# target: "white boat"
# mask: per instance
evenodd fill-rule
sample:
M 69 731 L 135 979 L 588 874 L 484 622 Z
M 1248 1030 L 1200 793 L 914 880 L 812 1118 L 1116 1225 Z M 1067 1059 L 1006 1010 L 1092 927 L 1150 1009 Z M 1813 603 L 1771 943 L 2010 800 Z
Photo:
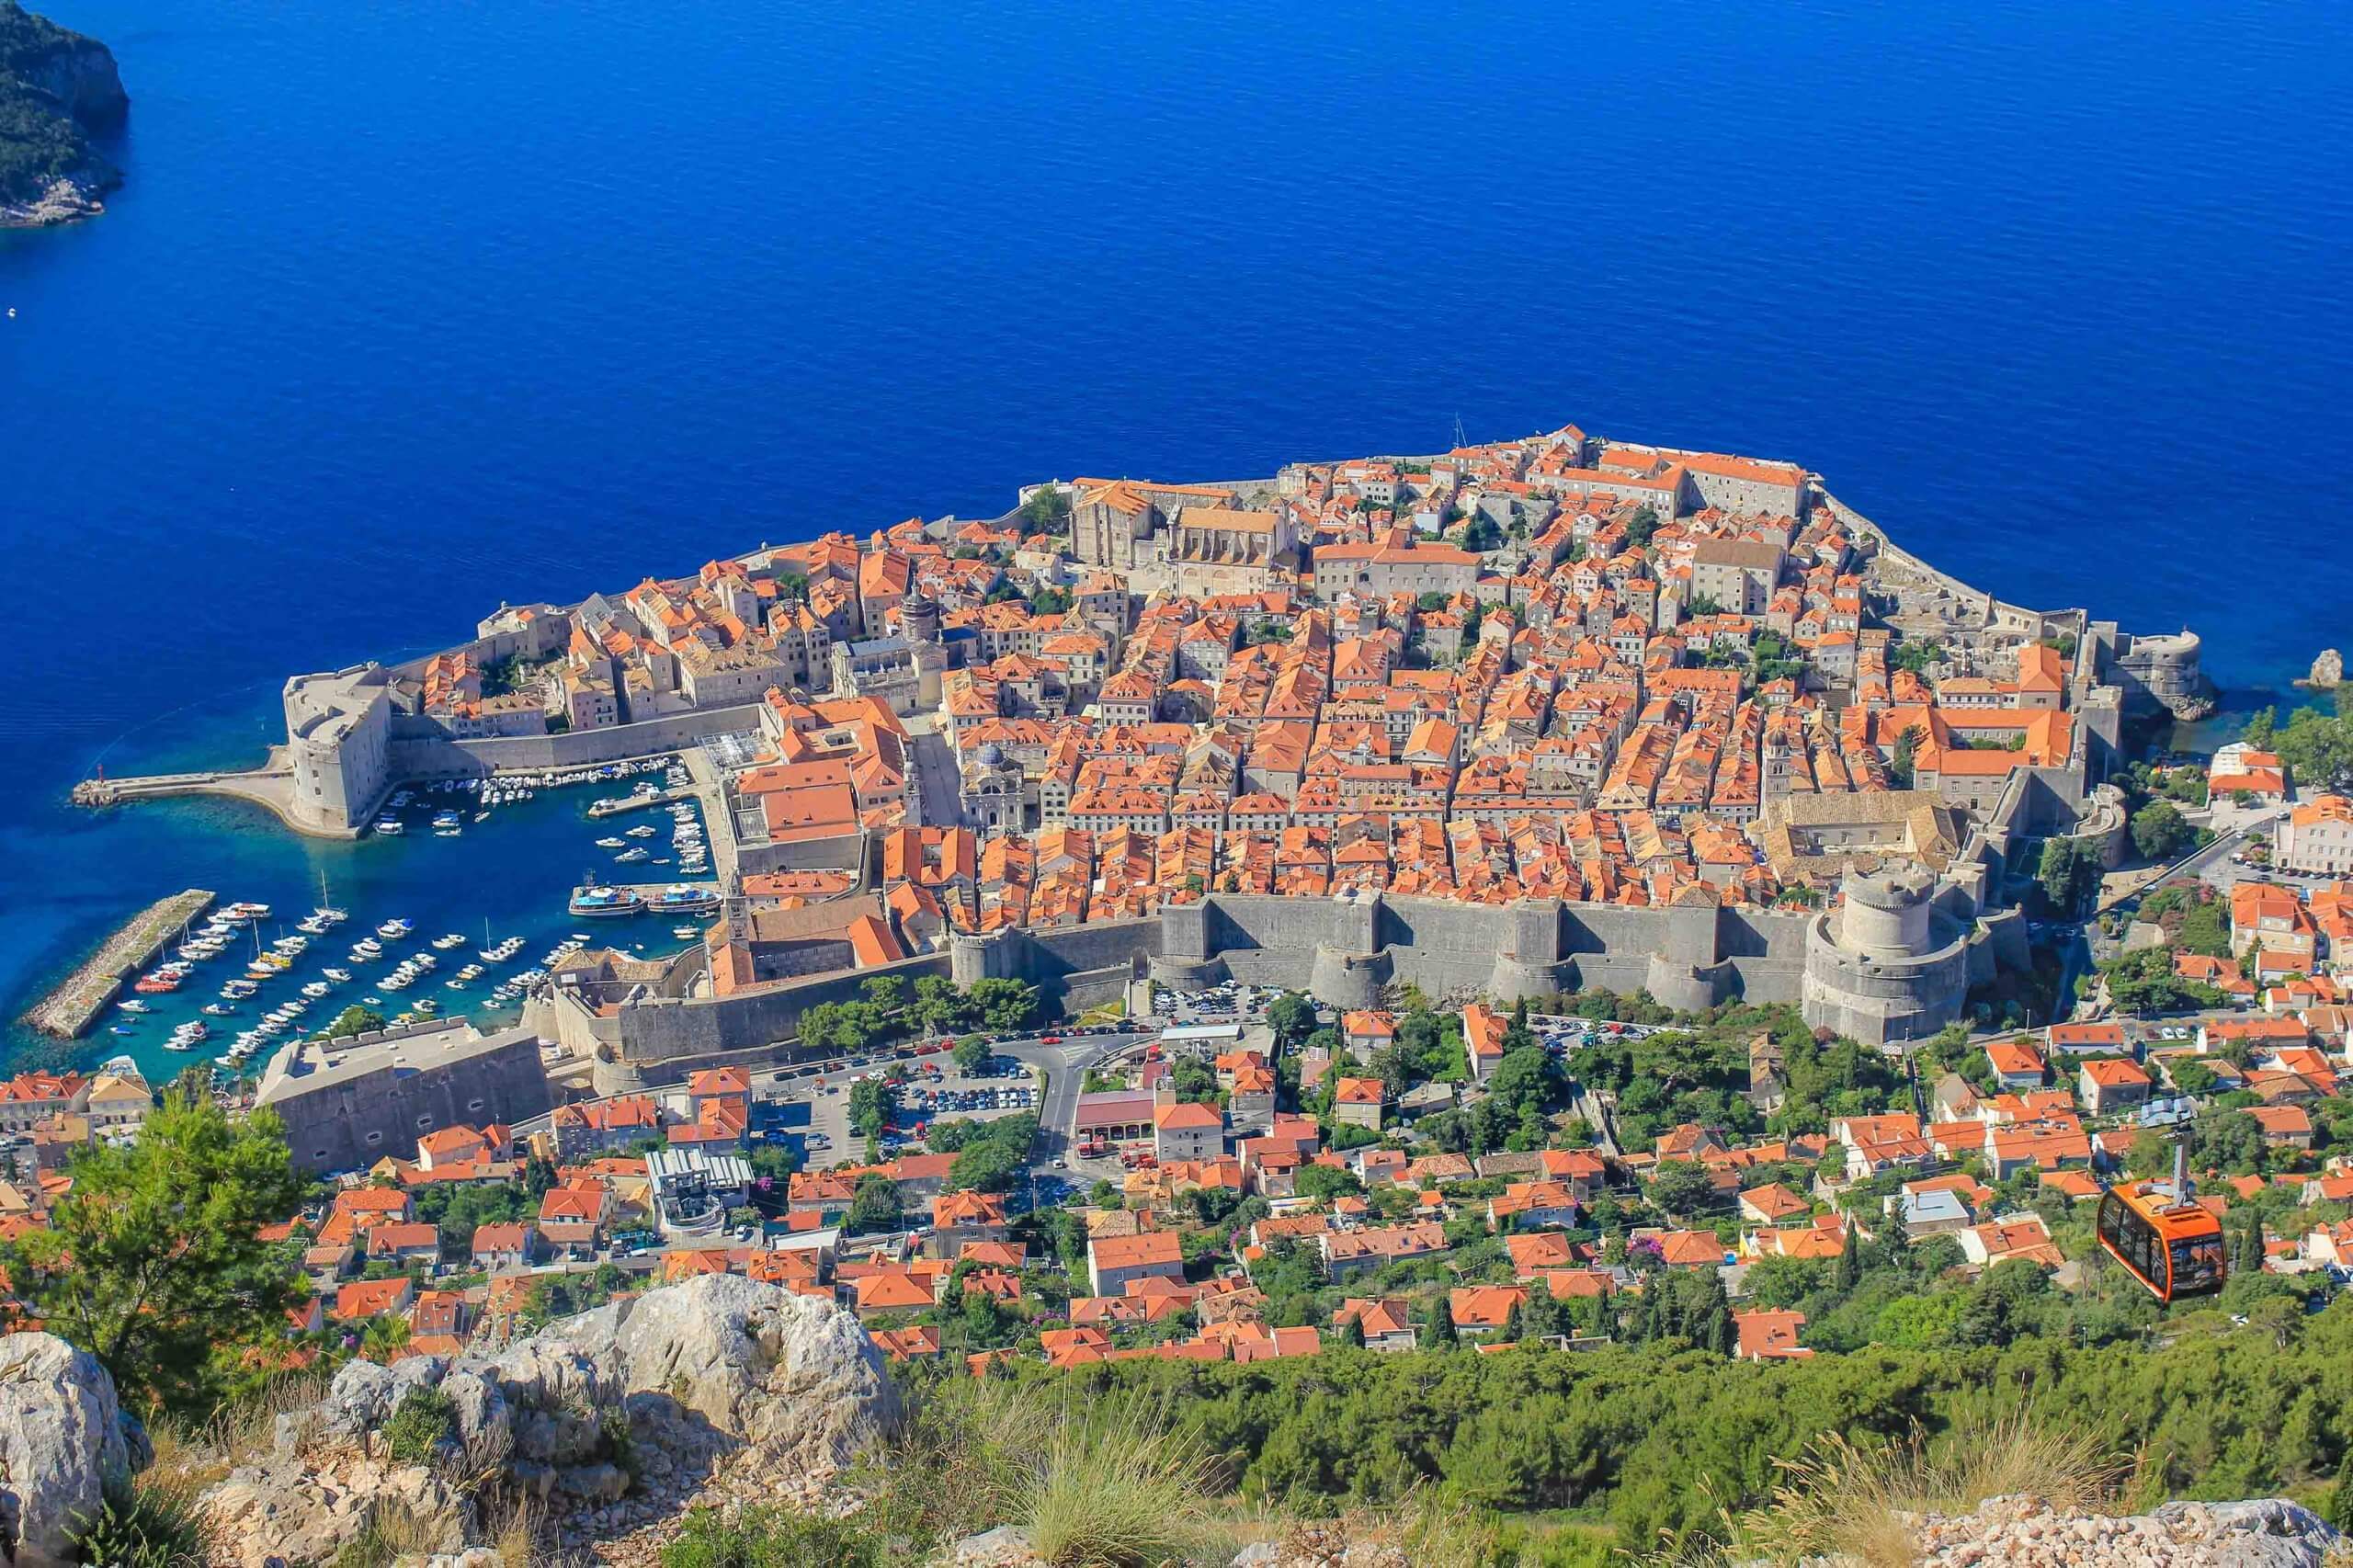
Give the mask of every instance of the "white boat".
M 614 850 L 627 847 L 626 840 L 617 836 L 608 836 L 595 841 L 597 847 Z
M 372 832 L 381 836 L 396 836 L 403 835 L 405 830 L 404 825 L 398 818 L 387 815 L 377 819 L 372 827 Z
M 153 1010 L 145 1002 L 133 998 L 117 1003 L 119 1010 L 131 1014 L 146 1014 Z
M 329 982 L 337 984 L 347 983 L 352 979 L 352 972 L 348 970 L 337 967 L 329 967 L 323 971 L 324 977 Z
M 216 1002 L 204 1005 L 201 1011 L 207 1015 L 214 1017 L 232 1017 L 238 1009 L 232 1004 Z
M 466 939 L 462 934 L 449 933 L 434 939 L 431 944 L 434 949 L 444 951 L 462 946 Z
M 658 830 L 650 824 L 641 824 L 625 830 L 626 836 L 633 838 L 643 838 L 651 836 Z
M 643 861 L 649 858 L 647 851 L 640 846 L 623 851 L 615 857 L 616 863 L 634 863 Z
M 302 996 L 313 998 L 324 997 L 332 989 L 332 985 L 323 980 L 306 983 L 301 989 Z
M 700 929 L 692 926 L 681 925 L 673 927 L 673 937 L 682 940 L 698 940 L 702 935 Z
M 385 921 L 376 928 L 376 936 L 387 939 L 396 939 L 409 934 L 413 928 L 413 923 L 405 919 L 395 918 Z

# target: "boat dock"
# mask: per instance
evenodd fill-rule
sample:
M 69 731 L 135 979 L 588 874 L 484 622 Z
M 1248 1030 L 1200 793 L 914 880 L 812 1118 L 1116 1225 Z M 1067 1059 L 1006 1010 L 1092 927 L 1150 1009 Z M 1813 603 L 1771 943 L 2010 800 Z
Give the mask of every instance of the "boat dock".
M 608 797 L 593 802 L 587 809 L 587 815 L 593 819 L 605 818 L 654 806 L 693 799 L 697 791 L 690 787 L 644 793 L 638 793 L 624 797 Z
M 210 909 L 217 896 L 210 891 L 191 889 L 156 902 L 115 932 L 85 963 L 23 1017 L 27 1026 L 59 1039 L 73 1040 L 81 1037 L 116 998 L 126 980 L 159 955 L 189 924 Z

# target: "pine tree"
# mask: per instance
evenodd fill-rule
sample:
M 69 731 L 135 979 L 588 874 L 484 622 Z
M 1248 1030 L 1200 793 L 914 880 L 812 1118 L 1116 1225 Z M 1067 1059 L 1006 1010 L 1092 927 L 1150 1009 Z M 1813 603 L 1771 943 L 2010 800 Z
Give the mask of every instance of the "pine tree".
M 2353 1451 L 2340 1457 L 2337 1477 L 2325 1503 L 2324 1515 L 2327 1522 L 2341 1531 L 2353 1535 Z

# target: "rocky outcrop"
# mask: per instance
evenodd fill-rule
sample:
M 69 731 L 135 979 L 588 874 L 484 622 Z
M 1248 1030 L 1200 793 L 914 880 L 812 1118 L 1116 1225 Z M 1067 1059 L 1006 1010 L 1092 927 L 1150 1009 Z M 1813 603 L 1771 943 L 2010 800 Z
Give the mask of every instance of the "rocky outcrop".
M 2345 676 L 2344 660 L 2339 649 L 2330 648 L 2323 651 L 2314 660 L 2307 676 L 2298 684 L 2313 689 L 2332 690 L 2343 684 Z
M 1927 1518 L 1918 1531 L 1919 1560 L 1925 1568 L 2319 1568 L 2343 1539 L 2337 1531 L 2303 1507 L 2277 1498 L 2229 1503 L 2169 1503 L 2142 1516 L 2111 1517 L 2056 1512 L 2030 1497 L 1992 1498 L 1968 1517 Z
M 119 1411 L 111 1378 L 92 1356 L 47 1333 L 18 1333 L 0 1338 L 0 1555 L 19 1568 L 50 1568 L 68 1562 L 72 1539 L 106 1499 L 152 1458 L 143 1431 Z
M 103 210 L 97 198 L 121 182 L 119 171 L 89 144 L 88 137 L 114 134 L 124 127 L 130 105 L 114 58 L 105 45 L 32 15 L 13 0 L 0 0 L 0 119 L 10 123 L 11 135 L 0 141 L 0 228 L 65 222 Z
M 569 1546 L 625 1534 L 668 1518 L 723 1470 L 739 1473 L 765 1495 L 808 1494 L 896 1418 L 895 1397 L 880 1356 L 853 1316 L 832 1304 L 735 1276 L 708 1276 L 560 1322 L 486 1359 L 410 1357 L 390 1367 L 355 1361 L 342 1369 L 319 1404 L 282 1418 L 269 1462 L 241 1468 L 202 1498 L 226 1564 L 274 1568 L 327 1558 L 386 1507 L 438 1522 L 435 1550 L 454 1553 L 482 1537 L 482 1506 L 525 1497 L 549 1507 Z M 447 1422 L 432 1454 L 387 1454 L 383 1429 L 412 1395 L 427 1392 L 446 1403 Z

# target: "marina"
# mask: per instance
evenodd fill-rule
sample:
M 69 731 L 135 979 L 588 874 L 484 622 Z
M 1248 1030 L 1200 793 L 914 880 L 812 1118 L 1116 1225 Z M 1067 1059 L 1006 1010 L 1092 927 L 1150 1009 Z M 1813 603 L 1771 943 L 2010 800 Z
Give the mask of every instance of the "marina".
M 197 800 L 154 807 L 135 831 L 184 816 L 212 842 L 201 879 L 240 903 L 217 903 L 213 893 L 160 901 L 102 942 L 21 1026 L 20 1051 L 35 1030 L 64 1040 L 95 1033 L 161 1081 L 194 1062 L 213 1062 L 222 1073 L 258 1072 L 278 1046 L 329 1026 L 351 1006 L 392 1018 L 467 1015 L 485 1028 L 510 1025 L 553 962 L 590 944 L 642 954 L 666 954 L 699 939 L 673 936 L 673 923 L 717 903 L 707 864 L 639 863 L 644 874 L 667 880 L 627 884 L 647 910 L 672 887 L 702 879 L 699 898 L 655 921 L 597 921 L 591 942 L 573 942 L 572 933 L 591 931 L 567 906 L 584 866 L 602 866 L 605 879 L 629 871 L 596 842 L 606 835 L 674 863 L 682 824 L 700 839 L 700 802 L 690 790 L 662 801 L 670 813 L 641 819 L 655 831 L 629 837 L 586 815 L 597 801 L 683 777 L 669 756 L 567 772 L 413 783 L 392 792 L 378 810 L 402 831 L 342 842 L 290 842 L 274 827 L 222 833 L 217 819 L 242 808 Z M 462 835 L 431 827 L 455 811 Z M 68 995 L 96 998 L 69 1009 Z

